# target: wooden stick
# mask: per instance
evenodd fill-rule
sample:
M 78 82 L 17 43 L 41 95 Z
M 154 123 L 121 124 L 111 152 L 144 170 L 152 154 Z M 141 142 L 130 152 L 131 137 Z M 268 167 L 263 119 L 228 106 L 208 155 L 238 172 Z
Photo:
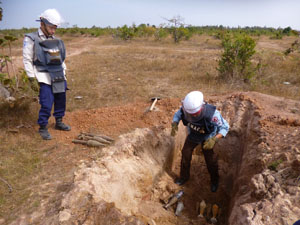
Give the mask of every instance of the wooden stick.
M 158 100 L 156 97 L 152 104 L 149 110 L 150 111 L 152 111 L 155 105 Z

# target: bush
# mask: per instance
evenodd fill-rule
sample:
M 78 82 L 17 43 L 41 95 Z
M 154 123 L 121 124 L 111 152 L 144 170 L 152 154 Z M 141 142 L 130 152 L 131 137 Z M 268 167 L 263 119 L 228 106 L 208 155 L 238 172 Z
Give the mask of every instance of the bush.
M 125 25 L 122 27 L 117 29 L 116 33 L 116 37 L 121 38 L 123 40 L 131 40 L 134 36 L 134 28 L 129 27 L 126 25 Z
M 168 34 L 166 30 L 167 29 L 165 29 L 162 27 L 158 28 L 157 28 L 154 34 L 155 40 L 158 40 L 159 41 L 168 36 Z
M 255 48 L 256 44 L 254 40 L 250 36 L 243 34 L 239 34 L 234 36 L 226 35 L 222 41 L 222 46 L 224 50 L 220 60 L 218 61 L 219 67 L 216 69 L 219 71 L 219 75 L 221 79 L 233 81 L 234 80 L 242 80 L 246 82 L 250 80 L 254 74 L 254 70 L 251 61 L 250 61 L 255 52 Z
M 172 37 L 175 43 L 179 43 L 182 39 L 189 40 L 192 35 L 192 34 L 188 29 L 183 27 L 184 26 L 176 27 L 174 26 L 173 28 L 172 26 L 170 30 L 172 34 Z
M 140 24 L 139 26 L 135 28 L 135 30 L 136 36 L 141 37 L 150 37 L 154 35 L 156 31 L 156 28 L 154 26 L 150 26 L 145 24 Z
M 291 45 L 291 47 L 285 50 L 284 53 L 286 55 L 288 55 L 298 49 L 300 50 L 300 42 L 299 44 L 297 39 L 296 41 L 294 41 Z
M 275 171 L 277 171 L 277 167 L 284 161 L 281 159 L 271 162 L 268 166 L 268 169 Z
M 281 31 L 277 31 L 277 33 L 276 31 L 274 35 L 269 38 L 271 39 L 275 39 L 279 40 L 283 38 L 283 35 Z
M 186 40 L 189 40 L 192 36 L 192 34 L 187 28 L 181 27 L 178 29 L 180 38 L 182 38 Z
M 290 35 L 292 30 L 291 27 L 286 27 L 288 28 L 284 28 L 282 32 L 283 34 L 289 36 Z

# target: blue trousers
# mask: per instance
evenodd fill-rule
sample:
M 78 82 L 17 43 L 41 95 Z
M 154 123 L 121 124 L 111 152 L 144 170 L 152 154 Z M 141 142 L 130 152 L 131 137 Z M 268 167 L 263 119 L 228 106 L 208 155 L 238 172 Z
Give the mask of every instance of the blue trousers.
M 44 83 L 39 83 L 40 87 L 39 96 L 39 100 L 41 107 L 39 113 L 38 124 L 41 126 L 45 126 L 48 124 L 48 120 L 51 115 L 51 111 L 54 103 L 54 110 L 53 115 L 55 118 L 59 118 L 64 116 L 65 115 L 66 103 L 66 92 L 53 94 L 52 90 L 52 86 Z M 67 84 L 65 81 L 65 89 L 67 89 Z

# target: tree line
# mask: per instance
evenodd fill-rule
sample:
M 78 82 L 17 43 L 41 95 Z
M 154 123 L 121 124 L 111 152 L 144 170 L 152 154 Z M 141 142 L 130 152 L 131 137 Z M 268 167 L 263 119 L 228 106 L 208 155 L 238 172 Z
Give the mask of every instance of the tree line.
M 82 28 L 75 25 L 70 28 L 58 28 L 56 34 L 60 36 L 65 35 L 83 35 L 95 37 L 106 35 L 111 35 L 112 37 L 124 40 L 130 40 L 141 37 L 152 37 L 159 41 L 169 36 L 173 38 L 174 42 L 178 43 L 182 40 L 188 40 L 194 35 L 199 35 L 206 34 L 221 39 L 228 34 L 246 34 L 252 36 L 259 36 L 264 35 L 268 36 L 272 39 L 282 39 L 284 36 L 299 35 L 299 31 L 294 30 L 290 27 L 282 28 L 258 27 L 225 27 L 221 25 L 219 26 L 187 26 L 183 24 L 174 22 L 170 25 L 162 25 L 158 26 L 145 24 L 127 26 L 127 25 L 115 28 L 107 27 L 103 28 L 94 26 L 90 28 Z M 4 29 L 0 30 L 0 36 L 9 35 L 17 37 L 22 37 L 26 33 L 34 32 L 37 28 L 23 28 L 21 29 Z

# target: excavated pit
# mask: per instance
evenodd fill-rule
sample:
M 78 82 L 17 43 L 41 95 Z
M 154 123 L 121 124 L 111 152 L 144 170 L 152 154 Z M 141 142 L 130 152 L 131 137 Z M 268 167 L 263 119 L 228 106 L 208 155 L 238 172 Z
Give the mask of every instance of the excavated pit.
M 173 183 L 174 177 L 179 174 L 181 154 L 181 149 L 186 136 L 186 129 L 180 125 L 178 134 L 174 140 L 169 134 L 170 129 L 137 129 L 132 133 L 121 136 L 115 146 L 103 150 L 103 155 L 100 159 L 89 164 L 83 163 L 75 174 L 74 188 L 63 198 L 62 206 L 63 210 L 59 212 L 59 221 L 69 224 L 76 221 L 84 221 L 84 224 L 107 224 L 103 221 L 116 221 L 111 224 L 123 224 L 122 221 L 132 221 L 132 224 L 209 224 L 212 214 L 206 210 L 216 203 L 221 209 L 218 218 L 218 224 L 228 224 L 231 212 L 235 205 L 233 201 L 242 185 L 250 182 L 249 169 L 254 174 L 262 170 L 255 156 L 251 161 L 246 161 L 249 165 L 243 166 L 243 158 L 253 155 L 253 151 L 259 143 L 260 129 L 259 122 L 259 115 L 255 110 L 255 106 L 249 101 L 241 101 L 237 104 L 230 101 L 223 103 L 215 103 L 231 126 L 228 136 L 217 144 L 215 150 L 219 155 L 220 186 L 217 193 L 210 193 L 210 181 L 203 156 L 200 148 L 194 151 L 191 168 L 191 180 L 182 188 Z M 163 206 L 170 196 L 180 189 L 184 190 L 183 202 L 185 207 L 180 217 L 174 215 L 176 204 L 165 211 Z M 198 217 L 198 203 L 205 199 L 207 206 L 203 219 Z M 244 174 L 243 170 L 248 171 Z
M 45 217 L 43 224 L 132 224 L 170 225 L 211 224 L 211 210 L 206 210 L 216 203 L 221 208 L 217 224 L 227 225 L 264 224 L 292 224 L 300 214 L 299 201 L 300 192 L 298 186 L 286 186 L 280 178 L 284 171 L 287 180 L 294 182 L 297 175 L 287 159 L 281 170 L 273 171 L 268 169 L 269 163 L 281 157 L 281 153 L 277 152 L 275 157 L 271 150 L 272 146 L 270 140 L 276 139 L 284 123 L 290 123 L 277 117 L 267 116 L 263 119 L 258 105 L 250 98 L 240 95 L 228 97 L 225 101 L 211 101 L 221 112 L 223 116 L 230 124 L 230 131 L 226 137 L 218 142 L 214 150 L 219 156 L 219 164 L 220 182 L 218 191 L 214 193 L 210 192 L 210 181 L 209 176 L 201 149 L 195 149 L 192 160 L 190 180 L 181 188 L 172 181 L 179 173 L 182 146 L 186 136 L 186 128 L 180 125 L 176 139 L 170 136 L 170 130 L 160 127 L 137 129 L 130 133 L 120 136 L 113 146 L 101 149 L 102 155 L 97 160 L 90 162 L 83 161 L 74 174 L 74 182 L 62 197 L 56 213 Z M 185 192 L 182 198 L 185 207 L 179 217 L 174 214 L 176 204 L 165 211 L 163 207 L 169 197 L 181 189 Z M 198 217 L 199 211 L 197 206 L 204 199 L 207 205 L 203 218 Z M 284 127 L 284 131 L 291 132 L 300 124 Z M 288 137 L 291 144 L 294 137 L 296 141 L 293 145 L 300 145 L 299 140 L 295 136 Z M 268 130 L 268 124 L 273 123 L 272 132 Z M 274 145 L 282 143 L 273 141 Z

